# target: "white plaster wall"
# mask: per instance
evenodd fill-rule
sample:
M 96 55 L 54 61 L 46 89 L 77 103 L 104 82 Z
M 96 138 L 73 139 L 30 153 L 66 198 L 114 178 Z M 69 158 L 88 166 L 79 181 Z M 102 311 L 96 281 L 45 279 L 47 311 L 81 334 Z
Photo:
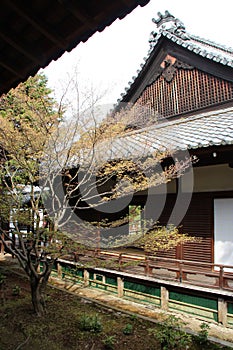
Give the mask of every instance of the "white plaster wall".
M 193 169 L 194 175 L 194 187 L 193 192 L 205 192 L 220 191 L 233 190 L 233 168 L 231 168 L 226 164 L 219 165 L 214 165 L 201 167 L 197 167 Z M 190 192 L 190 187 L 187 181 L 182 179 L 182 192 Z

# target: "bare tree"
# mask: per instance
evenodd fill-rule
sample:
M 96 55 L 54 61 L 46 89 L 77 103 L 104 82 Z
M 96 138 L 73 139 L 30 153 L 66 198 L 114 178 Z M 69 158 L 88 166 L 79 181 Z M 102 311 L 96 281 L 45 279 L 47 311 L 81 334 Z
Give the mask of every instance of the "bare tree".
M 59 106 L 52 100 L 46 87 L 46 81 L 39 77 L 30 80 L 20 85 L 15 91 L 4 97 L 5 105 L 0 114 L 2 159 L 0 164 L 2 200 L 1 209 L 2 220 L 10 220 L 13 227 L 13 236 L 6 230 L 2 229 L 1 239 L 6 249 L 18 258 L 20 264 L 29 277 L 31 286 L 32 301 L 36 315 L 42 315 L 45 311 L 43 294 L 54 263 L 66 250 L 75 249 L 84 244 L 90 247 L 102 244 L 108 246 L 122 243 L 121 236 L 114 237 L 114 228 L 118 231 L 124 220 L 119 219 L 110 224 L 101 224 L 107 213 L 114 214 L 128 206 L 130 198 L 136 193 L 168 182 L 182 175 L 192 162 L 189 156 L 179 162 L 173 155 L 173 151 L 164 146 L 160 149 L 153 149 L 152 145 L 142 142 L 139 131 L 130 131 L 125 127 L 136 110 L 128 109 L 126 119 L 124 111 L 117 119 L 108 118 L 104 120 L 100 110 L 96 107 L 98 100 L 92 91 L 85 95 L 84 103 L 80 103 L 80 94 L 76 80 L 70 83 L 76 104 L 70 110 L 65 98 L 68 89 L 64 93 Z M 109 232 L 107 239 L 100 242 L 100 226 Z M 124 233 L 123 241 L 130 238 L 135 240 L 138 236 L 125 237 Z M 27 233 L 21 231 L 22 225 L 27 227 Z M 168 158 L 173 161 L 163 165 Z M 41 79 L 43 83 L 43 91 L 41 91 Z M 18 241 L 13 240 L 16 233 Z M 11 241 L 9 246 L 6 240 Z
M 159 149 L 153 148 L 152 142 L 144 141 L 145 129 L 135 130 L 128 130 L 129 121 L 134 119 L 138 109 L 134 106 L 123 110 L 115 115 L 100 119 L 96 116 L 96 100 L 91 96 L 88 109 L 77 112 L 59 126 L 48 141 L 46 148 L 45 157 L 42 161 L 40 171 L 42 182 L 41 186 L 48 189 L 47 197 L 44 202 L 50 217 L 53 221 L 55 228 L 66 231 L 68 235 L 77 241 L 93 247 L 97 245 L 104 247 L 111 247 L 119 245 L 129 239 L 133 241 L 139 237 L 129 235 L 125 238 L 125 229 L 122 230 L 122 238 L 120 229 L 124 223 L 128 223 L 127 219 L 115 215 L 113 222 L 106 222 L 108 217 L 121 212 L 123 208 L 127 208 L 133 195 L 168 182 L 175 178 L 180 177 L 191 165 L 194 160 L 186 153 L 179 161 L 174 152 L 164 144 Z M 140 115 L 143 118 L 143 108 L 139 107 Z M 115 238 L 113 231 L 119 232 Z M 99 235 L 107 230 L 108 234 Z M 149 110 L 145 109 L 146 116 Z

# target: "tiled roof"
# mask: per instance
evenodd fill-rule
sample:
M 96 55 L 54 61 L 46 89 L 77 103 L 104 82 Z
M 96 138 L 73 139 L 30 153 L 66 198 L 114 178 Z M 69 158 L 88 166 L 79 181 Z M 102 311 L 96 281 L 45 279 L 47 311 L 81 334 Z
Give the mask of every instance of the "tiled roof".
M 194 35 L 187 33 L 183 24 L 180 20 L 176 18 L 167 11 L 166 10 L 165 15 L 158 14 L 160 18 L 151 20 L 157 25 L 157 31 L 152 32 L 150 41 L 151 45 L 151 48 L 149 52 L 151 52 L 156 45 L 161 36 L 166 37 L 174 42 L 179 45 L 184 47 L 193 52 L 209 59 L 231 67 L 233 67 L 233 49 L 216 43 L 212 41 L 204 39 Z
M 144 62 L 140 65 L 140 69 L 137 71 L 137 75 L 143 70 L 151 56 L 151 55 L 159 41 L 163 37 L 167 38 L 180 46 L 185 48 L 192 52 L 208 59 L 226 66 L 233 67 L 233 48 L 227 48 L 226 46 L 218 44 L 212 41 L 204 39 L 186 32 L 185 28 L 183 24 L 180 20 L 176 18 L 167 11 L 165 11 L 165 14 L 158 13 L 158 19 L 151 19 L 156 25 L 156 30 L 152 32 L 149 40 L 150 44 L 150 48 L 148 52 L 146 57 L 143 58 Z M 125 88 L 125 92 L 121 94 L 121 98 L 125 96 L 131 87 L 131 86 L 137 78 L 135 75 L 129 83 L 129 86 Z M 118 103 L 122 100 L 118 99 Z
M 227 145 L 233 145 L 233 107 L 231 107 L 216 111 L 208 112 L 186 118 L 160 123 L 154 125 L 143 129 L 131 132 L 115 139 L 108 146 L 100 147 L 98 150 L 104 159 L 127 158 L 141 156 L 148 154 L 157 150 L 169 150 L 174 151 L 195 149 L 212 146 Z

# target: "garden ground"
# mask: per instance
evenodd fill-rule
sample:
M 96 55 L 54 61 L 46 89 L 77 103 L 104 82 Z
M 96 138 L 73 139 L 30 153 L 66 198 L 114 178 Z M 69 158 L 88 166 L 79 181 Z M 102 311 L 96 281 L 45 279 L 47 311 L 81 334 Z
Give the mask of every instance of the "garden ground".
M 2 304 L 0 307 L 1 329 L 0 344 L 0 350 L 17 350 L 21 349 L 28 350 L 41 350 L 45 349 L 56 350 L 86 350 L 118 349 L 121 350 L 156 350 L 161 348 L 155 337 L 150 335 L 149 329 L 156 329 L 156 324 L 151 322 L 148 317 L 153 318 L 153 310 L 128 301 L 121 301 L 121 304 L 116 302 L 117 298 L 111 297 L 103 292 L 98 292 L 85 288 L 79 288 L 79 295 L 58 289 L 57 284 L 53 286 L 49 286 L 47 292 L 47 315 L 43 318 L 37 318 L 33 313 L 30 298 L 29 284 L 26 278 L 14 272 L 14 268 L 18 272 L 14 261 L 8 260 L 0 261 L 0 273 L 6 277 L 2 297 Z M 190 349 L 196 350 L 205 349 L 194 343 Z M 157 312 L 157 321 L 162 319 L 164 315 L 162 312 Z M 137 312 L 137 308 L 140 308 L 144 318 L 136 316 Z M 206 349 L 210 349 L 209 345 Z

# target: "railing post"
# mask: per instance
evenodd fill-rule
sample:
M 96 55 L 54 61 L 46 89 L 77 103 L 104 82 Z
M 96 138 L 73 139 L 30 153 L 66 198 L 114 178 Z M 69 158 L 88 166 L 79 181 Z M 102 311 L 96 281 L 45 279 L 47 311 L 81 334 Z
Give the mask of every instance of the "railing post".
M 166 310 L 168 310 L 169 292 L 166 287 L 162 286 L 161 287 L 161 309 Z
M 124 296 L 124 282 L 122 278 L 121 277 L 117 277 L 117 287 L 118 297 L 121 298 Z
M 186 279 L 186 276 L 183 272 L 183 261 L 178 261 L 178 267 L 179 269 L 177 278 L 179 281 L 180 282 L 181 282 Z
M 58 278 L 62 278 L 62 268 L 60 264 L 61 263 L 57 263 L 57 274 Z
M 224 280 L 223 282 L 223 276 L 224 270 L 223 266 L 220 266 L 219 275 L 219 288 L 223 288 L 223 284 Z
M 120 272 L 122 268 L 123 257 L 122 259 L 122 253 L 119 254 L 118 263 L 119 265 L 118 268 Z
M 152 268 L 150 268 L 149 262 L 150 262 L 147 256 L 145 258 L 145 267 L 144 272 L 146 276 L 149 276 L 152 272 Z
M 226 300 L 222 299 L 223 298 L 218 298 L 218 322 L 222 324 L 225 328 L 227 325 L 227 304 Z
M 89 279 L 90 275 L 88 270 L 84 269 L 84 286 L 87 287 L 89 286 Z
M 101 254 L 100 249 L 96 248 L 94 251 L 94 257 L 99 257 Z

